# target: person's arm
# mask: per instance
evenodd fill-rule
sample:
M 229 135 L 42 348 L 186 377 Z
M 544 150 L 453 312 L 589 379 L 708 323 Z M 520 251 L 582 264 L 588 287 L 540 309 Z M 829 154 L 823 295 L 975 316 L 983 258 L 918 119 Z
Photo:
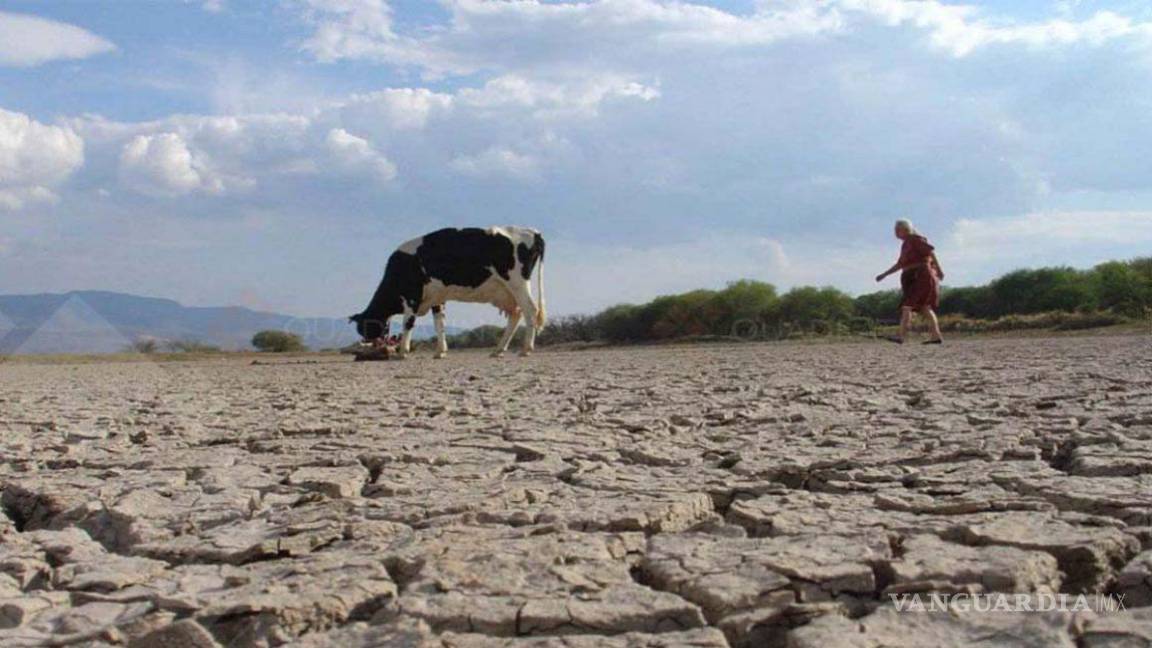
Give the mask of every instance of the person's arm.
M 898 271 L 902 270 L 899 260 L 894 265 L 884 272 L 876 277 L 876 281 L 880 282 L 890 275 Z
M 904 266 L 900 265 L 899 261 L 890 268 L 880 275 L 875 278 L 877 282 L 883 281 L 886 277 L 899 271 L 903 271 L 918 268 L 932 263 L 932 259 L 926 259 L 926 260 L 909 264 Z M 938 278 L 943 279 L 942 271 Z
M 937 256 L 933 253 L 931 256 L 931 263 L 938 280 L 942 281 L 944 278 L 944 273 L 940 264 Z

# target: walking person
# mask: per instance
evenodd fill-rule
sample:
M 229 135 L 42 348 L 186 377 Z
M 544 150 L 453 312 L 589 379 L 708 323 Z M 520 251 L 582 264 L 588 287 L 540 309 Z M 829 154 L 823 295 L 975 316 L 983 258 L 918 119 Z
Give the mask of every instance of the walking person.
M 942 344 L 943 340 L 935 311 L 939 304 L 939 287 L 944 274 L 932 246 L 925 237 L 917 232 L 910 221 L 902 219 L 895 223 L 895 236 L 902 241 L 900 257 L 892 267 L 876 277 L 876 281 L 880 282 L 897 271 L 901 271 L 901 287 L 903 293 L 899 336 L 887 338 L 892 342 L 904 344 L 911 326 L 913 313 L 919 312 L 929 321 L 932 337 L 923 344 Z

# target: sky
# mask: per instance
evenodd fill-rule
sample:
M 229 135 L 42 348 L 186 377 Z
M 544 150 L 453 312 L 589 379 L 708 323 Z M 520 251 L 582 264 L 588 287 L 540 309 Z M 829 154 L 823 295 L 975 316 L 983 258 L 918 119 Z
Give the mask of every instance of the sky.
M 890 224 L 908 217 L 935 243 L 950 285 L 976 284 L 1018 267 L 1091 264 L 1149 254 L 1152 244 L 1152 5 L 1142 0 L 684 0 L 123 0 L 118 2 L 6 0 L 0 4 L 0 294 L 102 289 L 173 298 L 190 305 L 240 305 L 304 316 L 342 316 L 364 308 L 393 249 L 408 239 L 445 226 L 516 224 L 540 228 L 549 242 L 546 277 L 549 314 L 587 313 L 612 305 L 751 277 L 779 286 L 833 285 L 853 293 L 869 292 L 899 252 Z M 449 308 L 450 324 L 498 322 L 495 309 Z

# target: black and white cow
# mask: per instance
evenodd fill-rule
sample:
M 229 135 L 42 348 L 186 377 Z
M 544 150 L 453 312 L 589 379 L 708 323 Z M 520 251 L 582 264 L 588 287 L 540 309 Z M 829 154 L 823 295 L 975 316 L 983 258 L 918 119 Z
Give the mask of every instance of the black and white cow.
M 444 358 L 446 351 L 444 304 L 448 301 L 489 303 L 501 310 L 507 318 L 507 326 L 494 356 L 503 355 L 523 316 L 527 323 L 522 355 L 533 352 L 536 334 L 545 324 L 543 277 L 544 240 L 540 232 L 526 227 L 507 227 L 442 229 L 404 243 L 388 259 L 384 276 L 367 308 L 351 318 L 364 341 L 378 344 L 388 336 L 392 316 L 403 315 L 403 332 L 399 347 L 400 356 L 409 354 L 412 331 L 417 317 L 433 311 L 437 337 L 437 358 Z M 533 298 L 529 280 L 535 270 L 539 301 Z

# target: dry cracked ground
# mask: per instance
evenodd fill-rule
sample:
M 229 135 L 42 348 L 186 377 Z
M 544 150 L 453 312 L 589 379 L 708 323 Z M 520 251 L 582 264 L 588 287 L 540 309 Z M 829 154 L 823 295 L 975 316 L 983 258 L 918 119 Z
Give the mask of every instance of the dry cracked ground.
M 528 359 L 493 360 L 476 354 L 357 365 L 342 357 L 291 363 L 210 362 L 0 366 L 0 646 L 262 647 L 267 646 L 607 647 L 628 646 L 1037 646 L 1123 647 L 1152 645 L 1152 339 L 1137 336 L 956 342 L 940 348 L 872 344 L 710 346 L 543 353 Z M 1125 612 L 1054 611 L 1041 613 L 897 612 L 889 594 L 918 592 L 1123 595 Z

